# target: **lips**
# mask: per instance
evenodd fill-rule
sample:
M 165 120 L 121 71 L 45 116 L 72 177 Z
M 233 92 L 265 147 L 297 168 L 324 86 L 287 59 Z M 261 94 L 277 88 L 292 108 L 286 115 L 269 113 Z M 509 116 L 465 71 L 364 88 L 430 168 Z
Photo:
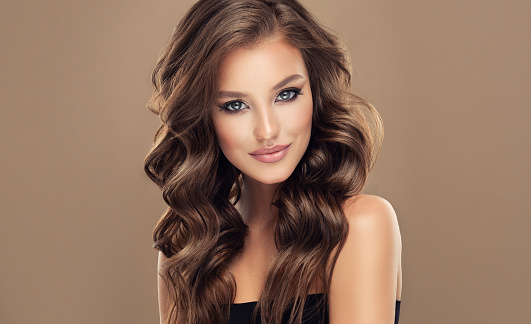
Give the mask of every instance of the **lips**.
M 277 162 L 283 159 L 286 155 L 289 149 L 290 145 L 277 145 L 270 148 L 263 148 L 249 153 L 252 157 L 261 162 L 268 163 L 272 163 Z

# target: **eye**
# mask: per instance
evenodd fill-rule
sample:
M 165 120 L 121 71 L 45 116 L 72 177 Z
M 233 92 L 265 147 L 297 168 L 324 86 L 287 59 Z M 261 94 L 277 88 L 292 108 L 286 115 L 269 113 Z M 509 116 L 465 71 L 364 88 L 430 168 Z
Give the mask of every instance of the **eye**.
M 302 94 L 301 91 L 301 89 L 296 88 L 292 88 L 290 89 L 286 89 L 280 92 L 275 100 L 276 102 L 283 101 L 291 101 L 295 99 L 300 95 Z
M 235 101 L 230 101 L 220 106 L 220 107 L 222 110 L 226 110 L 229 112 L 237 112 L 248 107 L 246 104 L 241 101 L 237 100 L 233 100 Z

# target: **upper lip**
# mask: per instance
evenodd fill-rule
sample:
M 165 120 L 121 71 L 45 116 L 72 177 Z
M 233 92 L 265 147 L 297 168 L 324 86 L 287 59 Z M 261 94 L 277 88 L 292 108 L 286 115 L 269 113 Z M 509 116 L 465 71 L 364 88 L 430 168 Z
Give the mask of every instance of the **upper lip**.
M 285 149 L 285 148 L 289 146 L 289 144 L 287 145 L 278 145 L 268 148 L 264 148 L 257 150 L 254 151 L 248 154 L 255 155 L 262 155 L 269 154 L 281 151 Z

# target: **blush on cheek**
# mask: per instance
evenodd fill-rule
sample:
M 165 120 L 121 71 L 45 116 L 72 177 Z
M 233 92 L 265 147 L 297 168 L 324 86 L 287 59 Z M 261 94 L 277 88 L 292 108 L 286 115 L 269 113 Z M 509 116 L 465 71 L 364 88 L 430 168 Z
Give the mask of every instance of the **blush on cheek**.
M 311 127 L 313 111 L 313 108 L 310 104 L 310 107 L 305 109 L 305 111 L 301 114 L 299 118 L 301 126 L 302 127 L 306 128 L 307 127 Z
M 213 124 L 220 148 L 229 161 L 232 159 L 232 153 L 240 147 L 245 139 L 244 129 L 241 124 L 241 122 L 236 118 L 224 118 L 228 116 L 217 116 L 213 118 Z M 233 115 L 228 117 L 234 117 Z M 234 163 L 233 161 L 230 162 Z
M 219 145 L 222 150 L 225 151 L 229 150 L 230 148 L 235 146 L 235 139 L 228 134 L 227 133 L 231 130 L 224 128 L 226 127 L 222 127 L 218 130 L 216 130 Z
M 299 108 L 289 117 L 289 124 L 291 125 L 291 129 L 296 132 L 299 133 L 311 132 L 312 117 L 313 113 L 313 107 L 312 102 L 311 100 L 303 102 Z

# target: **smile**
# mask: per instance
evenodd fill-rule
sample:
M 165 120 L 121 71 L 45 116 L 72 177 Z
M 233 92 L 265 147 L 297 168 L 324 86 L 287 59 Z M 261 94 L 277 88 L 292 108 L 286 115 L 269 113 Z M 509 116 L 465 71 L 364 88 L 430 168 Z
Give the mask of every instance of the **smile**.
M 254 151 L 249 153 L 252 157 L 261 162 L 266 163 L 272 163 L 277 162 L 283 159 L 287 154 L 290 145 L 277 145 L 271 148 L 265 148 Z

